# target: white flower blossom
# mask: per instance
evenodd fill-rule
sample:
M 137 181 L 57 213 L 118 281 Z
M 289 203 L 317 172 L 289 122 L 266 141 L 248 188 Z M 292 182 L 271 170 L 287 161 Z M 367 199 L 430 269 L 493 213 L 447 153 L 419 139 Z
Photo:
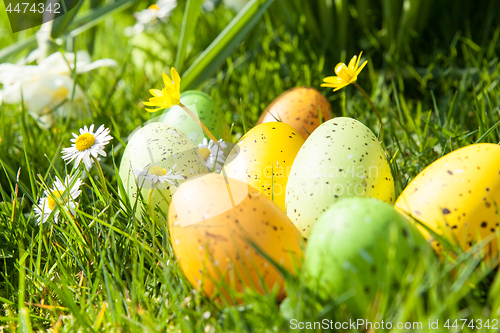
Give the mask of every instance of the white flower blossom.
M 125 29 L 125 35 L 130 36 L 142 33 L 143 31 L 156 25 L 159 21 L 166 22 L 166 21 L 176 7 L 177 5 L 177 0 L 158 0 L 156 4 L 154 4 L 143 10 L 139 12 L 134 13 L 134 17 L 135 17 L 137 21 L 135 25 Z
M 101 125 L 94 134 L 94 123 L 89 128 L 85 127 L 80 129 L 80 135 L 73 133 L 74 138 L 70 140 L 74 144 L 68 148 L 63 148 L 62 155 L 63 160 L 67 161 L 67 164 L 76 159 L 74 168 L 78 167 L 79 163 L 83 160 L 87 170 L 91 168 L 93 161 L 92 157 L 97 158 L 98 155 L 107 156 L 103 148 L 107 145 L 112 138 L 109 134 L 109 130 L 102 125 Z
M 57 116 L 62 114 L 62 105 L 73 97 L 75 101 L 81 100 L 85 97 L 80 86 L 76 85 L 72 77 L 72 71 L 75 67 L 77 74 L 87 72 L 100 67 L 111 66 L 116 66 L 117 62 L 111 59 L 103 59 L 92 62 L 89 54 L 85 51 L 77 51 L 76 56 L 76 67 L 75 65 L 75 53 L 67 53 L 63 54 L 59 52 L 54 53 L 42 60 L 36 65 L 27 65 L 23 63 L 35 61 L 40 51 L 36 49 L 27 58 L 17 64 L 5 63 L 0 65 L 0 84 L 4 87 L 0 88 L 0 104 L 19 104 L 23 101 L 28 111 L 35 119 L 39 120 L 42 126 L 47 128 L 53 125 Z
M 226 159 L 224 155 L 225 154 L 224 150 L 227 146 L 225 142 L 221 139 L 218 140 L 220 147 L 215 144 L 213 140 L 208 141 L 206 138 L 203 138 L 203 142 L 198 145 L 198 151 L 205 162 L 205 164 L 210 171 L 214 170 L 216 172 L 220 172 L 224 163 Z M 213 169 L 215 164 L 215 170 Z
M 154 185 L 163 184 L 166 182 L 170 184 L 175 185 L 174 180 L 180 180 L 184 179 L 183 175 L 176 171 L 174 171 L 176 164 L 167 170 L 161 166 L 148 165 L 144 169 L 132 167 L 134 174 L 138 178 L 138 183 L 141 187 L 142 183 L 141 178 L 152 182 Z
M 65 206 L 69 209 L 73 215 L 77 206 L 75 201 L 81 193 L 80 186 L 83 184 L 80 178 L 75 179 L 68 176 L 67 175 L 63 183 L 57 176 L 51 191 L 44 191 L 45 196 L 40 199 L 38 205 L 34 207 L 34 211 L 37 217 L 37 224 L 45 223 L 54 209 L 57 209 L 56 204 L 56 198 L 61 200 Z M 58 209 L 54 214 L 54 222 L 57 223 L 60 211 Z

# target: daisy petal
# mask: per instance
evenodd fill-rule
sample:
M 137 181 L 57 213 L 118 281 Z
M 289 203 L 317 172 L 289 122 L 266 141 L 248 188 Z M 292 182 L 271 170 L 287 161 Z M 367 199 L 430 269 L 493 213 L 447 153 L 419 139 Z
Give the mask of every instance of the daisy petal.
M 99 136 L 105 129 L 104 125 L 101 125 L 94 134 L 95 137 Z
M 75 169 L 78 166 L 83 158 L 83 155 L 79 154 L 80 155 L 76 155 L 75 165 Z

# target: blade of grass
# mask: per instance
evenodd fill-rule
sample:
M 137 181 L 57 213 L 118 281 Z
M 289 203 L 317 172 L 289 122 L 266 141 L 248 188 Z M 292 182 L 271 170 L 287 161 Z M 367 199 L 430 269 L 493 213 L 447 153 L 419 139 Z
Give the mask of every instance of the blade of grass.
M 61 32 L 61 36 L 65 34 L 68 38 L 72 38 L 78 35 L 95 26 L 106 19 L 128 8 L 140 0 L 122 0 L 104 7 L 100 7 L 92 11 L 88 14 L 74 21 L 66 32 Z M 56 34 L 52 37 L 58 37 Z
M 36 46 L 37 44 L 36 36 L 32 35 L 15 43 L 8 46 L 0 50 L 0 63 L 5 62 L 10 57 L 19 53 L 28 48 L 30 48 Z
M 83 0 L 63 0 L 67 8 L 73 8 L 64 14 L 55 19 L 52 26 L 51 35 L 53 38 L 61 35 L 68 27 L 70 25 L 81 8 L 84 2 Z M 76 4 L 73 3 L 76 1 Z
M 186 56 L 186 51 L 187 45 L 189 41 L 193 35 L 195 31 L 201 9 L 201 7 L 203 0 L 187 0 L 186 7 L 185 6 L 184 14 L 177 52 L 175 63 L 175 67 L 178 72 L 182 72 L 184 63 Z
M 255 26 L 274 0 L 252 0 L 247 4 L 216 38 L 183 74 L 182 79 L 183 79 L 182 90 L 186 90 L 193 89 L 199 86 L 207 79 L 215 73 L 219 67 L 251 30 Z

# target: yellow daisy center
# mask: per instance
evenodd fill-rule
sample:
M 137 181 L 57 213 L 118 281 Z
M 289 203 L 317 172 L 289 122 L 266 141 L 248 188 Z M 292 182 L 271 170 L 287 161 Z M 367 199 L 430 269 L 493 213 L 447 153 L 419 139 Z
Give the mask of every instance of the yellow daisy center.
M 58 101 L 62 101 L 65 100 L 69 92 L 69 91 L 65 86 L 61 86 L 59 89 L 54 92 L 54 96 Z
M 160 166 L 153 166 L 149 168 L 149 173 L 156 176 L 162 176 L 166 175 L 166 170 Z
M 51 109 L 47 106 L 45 107 L 44 107 L 41 114 L 39 115 L 45 115 L 50 113 L 51 111 Z
M 158 11 L 159 9 L 159 7 L 155 4 L 152 5 L 147 8 L 151 10 L 155 10 Z
M 56 205 L 56 201 L 55 201 L 54 197 L 59 198 L 60 198 L 62 194 L 60 191 L 56 190 L 57 191 L 53 191 L 50 193 L 52 194 L 47 197 L 47 203 L 50 210 L 53 210 Z
M 345 81 L 350 82 L 354 75 L 354 72 L 347 67 L 344 63 L 340 63 L 335 67 L 335 71 L 338 77 Z
M 200 148 L 202 149 L 198 149 L 198 150 L 200 154 L 203 159 L 204 160 L 206 161 L 209 156 L 211 152 L 208 148 Z
M 87 133 L 80 135 L 76 140 L 75 145 L 78 151 L 83 151 L 89 148 L 95 143 L 95 139 L 94 135 L 89 133 Z

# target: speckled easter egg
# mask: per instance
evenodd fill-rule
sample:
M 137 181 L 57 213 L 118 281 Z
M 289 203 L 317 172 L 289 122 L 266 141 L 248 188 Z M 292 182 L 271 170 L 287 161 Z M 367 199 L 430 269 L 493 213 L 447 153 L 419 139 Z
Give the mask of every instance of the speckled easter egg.
M 370 129 L 355 119 L 344 117 L 338 117 L 323 123 L 306 141 L 298 153 L 292 167 L 287 184 L 286 203 L 286 213 L 306 239 L 319 217 L 330 205 L 341 197 L 356 196 L 373 197 L 392 204 L 395 194 L 394 183 L 389 164 L 386 158 L 385 152 Z
M 359 197 L 344 198 L 333 204 L 320 216 L 312 231 L 308 240 L 304 268 L 309 286 L 324 298 L 329 299 L 349 295 L 347 302 L 349 308 L 360 315 L 365 315 L 370 303 L 374 300 L 377 293 L 386 295 L 399 290 L 399 284 L 407 275 L 407 268 L 416 263 L 419 255 L 432 253 L 432 249 L 411 221 L 394 209 L 392 205 L 373 198 Z
M 465 250 L 481 240 L 485 242 L 484 254 L 489 255 L 497 255 L 498 251 L 497 231 L 500 220 L 498 213 L 498 209 L 500 202 L 500 145 L 484 143 L 470 145 L 454 151 L 442 157 L 434 162 L 417 175 L 401 194 L 396 203 L 397 208 L 407 213 L 439 234 L 445 235 L 451 243 L 457 243 Z M 435 240 L 431 240 L 434 248 L 439 251 L 441 244 Z M 427 238 L 432 239 L 431 235 L 423 228 L 419 228 Z
M 119 174 L 132 206 L 141 195 L 146 204 L 148 200 L 150 189 L 153 189 L 150 202 L 152 208 L 158 205 L 161 211 L 167 213 L 173 192 L 186 179 L 208 171 L 201 157 L 191 141 L 181 132 L 175 128 L 161 123 L 151 123 L 136 131 L 128 142 L 121 161 Z M 154 179 L 153 176 L 163 176 L 168 174 L 174 165 L 173 173 L 181 175 L 183 179 L 174 179 L 172 184 Z M 140 214 L 141 209 L 137 209 L 137 213 Z
M 230 130 L 227 122 L 221 110 L 215 107 L 213 102 L 209 95 L 200 91 L 186 91 L 181 94 L 181 102 L 199 117 L 200 121 L 204 124 L 217 139 L 221 138 L 225 141 L 229 141 L 230 137 Z M 205 135 L 199 124 L 193 119 L 179 106 L 174 106 L 166 111 L 160 118 L 160 122 L 176 128 L 182 132 L 194 143 L 196 147 L 201 143 Z
M 272 122 L 258 125 L 245 134 L 240 140 L 237 145 L 228 156 L 237 156 L 228 160 L 224 167 L 224 171 L 227 176 L 247 183 L 255 188 L 260 190 L 264 195 L 270 199 L 285 212 L 285 204 L 286 188 L 289 174 L 295 158 L 304 141 L 302 137 L 297 131 L 287 124 Z M 234 155 L 236 151 L 240 151 L 238 155 Z
M 174 251 L 183 272 L 194 287 L 212 298 L 219 289 L 228 300 L 231 291 L 243 291 L 246 286 L 262 293 L 277 288 L 280 300 L 284 297 L 283 277 L 272 263 L 263 256 L 262 252 L 286 270 L 295 273 L 302 256 L 302 247 L 300 234 L 284 213 L 273 203 L 256 189 L 243 182 L 213 173 L 196 177 L 182 184 L 176 192 L 169 210 L 169 230 Z
M 320 119 L 319 115 L 321 111 L 322 121 L 326 121 L 332 118 L 332 113 L 329 101 L 316 89 L 309 87 L 296 87 L 284 92 L 273 101 L 262 114 L 258 120 L 257 124 L 280 121 L 289 125 L 295 129 L 306 139 L 320 124 Z

